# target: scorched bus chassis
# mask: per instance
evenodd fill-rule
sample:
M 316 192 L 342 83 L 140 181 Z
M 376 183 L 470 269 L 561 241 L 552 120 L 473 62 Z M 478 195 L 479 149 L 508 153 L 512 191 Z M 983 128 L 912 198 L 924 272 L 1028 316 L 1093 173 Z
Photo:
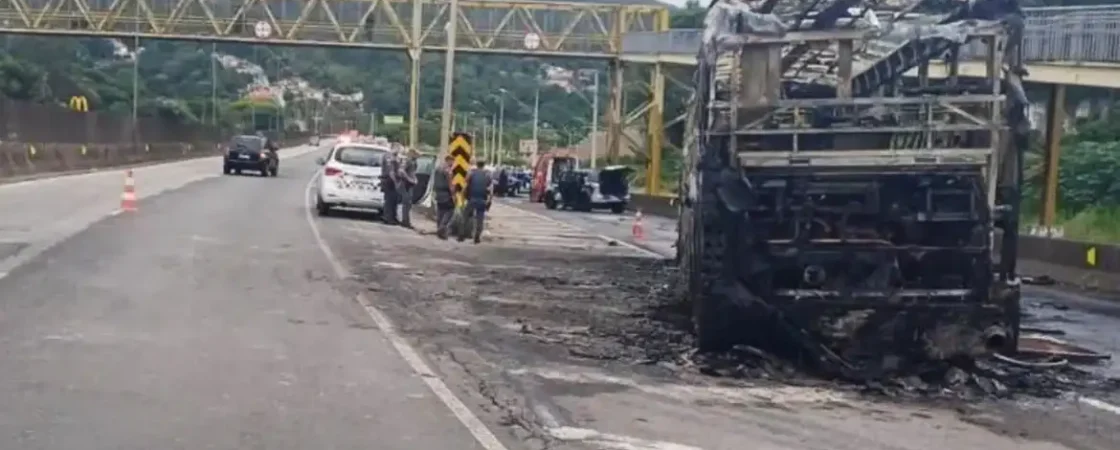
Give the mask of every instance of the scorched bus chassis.
M 865 379 L 918 368 L 932 361 L 952 361 L 1015 348 L 1019 329 L 1019 285 L 1015 270 L 1022 151 L 1026 144 L 1025 109 L 1017 50 L 1005 51 L 1008 35 L 1019 36 L 1017 8 L 1002 19 L 982 9 L 992 6 L 981 1 L 961 4 L 941 22 L 910 29 L 897 49 L 859 72 L 855 56 L 878 32 L 859 28 L 795 30 L 776 15 L 751 10 L 744 4 L 719 2 L 710 8 L 699 63 L 691 123 L 695 143 L 685 151 L 692 170 L 683 174 L 678 259 L 686 278 L 700 350 L 721 350 L 746 343 L 810 363 L 812 369 L 845 378 Z M 934 80 L 927 77 L 929 60 L 944 57 L 955 74 L 957 48 L 967 42 L 982 42 L 988 68 L 985 80 Z M 830 53 L 835 57 L 819 79 L 810 81 L 794 63 L 811 52 Z M 918 82 L 904 84 L 902 74 L 917 67 Z M 997 229 L 1002 233 L 998 252 L 994 244 Z M 815 19 L 826 22 L 827 7 Z

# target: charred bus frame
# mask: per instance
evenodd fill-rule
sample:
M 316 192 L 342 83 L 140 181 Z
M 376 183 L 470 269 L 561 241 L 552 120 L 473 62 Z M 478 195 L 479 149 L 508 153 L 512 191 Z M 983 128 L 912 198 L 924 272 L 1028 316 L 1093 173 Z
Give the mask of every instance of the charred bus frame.
M 705 323 L 704 313 L 697 313 L 697 328 L 711 328 L 701 342 L 763 342 L 784 331 L 822 360 L 830 360 L 846 370 L 888 371 L 914 360 L 946 359 L 1014 348 L 1019 329 L 1019 291 L 1014 265 L 1022 142 L 1008 134 L 1004 72 L 1007 26 L 1003 21 L 967 20 L 961 23 L 969 41 L 984 42 L 987 70 L 985 79 L 968 82 L 953 76 L 935 83 L 927 77 L 929 60 L 920 62 L 917 86 L 903 84 L 899 76 L 870 97 L 853 96 L 855 48 L 874 32 L 858 29 L 795 31 L 771 34 L 737 33 L 720 38 L 698 73 L 698 151 L 720 153 L 695 158 L 702 183 L 719 185 L 709 191 L 721 206 L 699 222 L 720 220 L 718 229 L 698 223 L 681 229 L 721 230 L 722 244 L 699 246 L 722 262 L 719 295 L 696 299 L 702 309 L 726 311 L 727 305 L 702 304 L 719 301 L 752 311 L 737 323 Z M 784 76 L 791 67 L 783 58 L 791 47 L 834 48 L 834 83 L 824 95 Z M 730 72 L 721 91 L 716 74 L 717 59 Z M 946 61 L 954 75 L 958 53 L 954 46 Z M 998 228 L 1004 232 L 999 252 L 995 243 Z M 693 187 L 700 196 L 707 190 Z

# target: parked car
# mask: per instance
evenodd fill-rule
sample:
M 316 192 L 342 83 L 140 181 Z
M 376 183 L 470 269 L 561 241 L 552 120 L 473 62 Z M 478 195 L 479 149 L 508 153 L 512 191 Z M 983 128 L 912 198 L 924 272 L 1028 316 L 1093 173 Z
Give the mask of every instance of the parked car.
M 560 173 L 556 185 L 544 194 L 544 203 L 548 209 L 569 208 L 579 211 L 591 211 L 595 209 L 609 209 L 616 214 L 624 212 L 630 198 L 627 176 L 633 170 L 626 166 L 610 166 L 597 171 L 593 169 L 570 169 Z
M 247 170 L 259 172 L 261 176 L 278 176 L 279 160 L 276 146 L 265 137 L 252 135 L 241 135 L 232 138 L 224 156 L 223 165 L 223 174 L 229 174 L 233 173 L 240 174 L 243 170 Z
M 371 210 L 378 214 L 382 213 L 385 203 L 385 197 L 381 187 L 381 179 L 384 160 L 390 149 L 386 146 L 368 143 L 342 142 L 333 147 L 327 157 L 318 159 L 318 163 L 323 166 L 323 171 L 318 181 L 318 193 L 316 201 L 317 212 L 321 216 L 329 215 L 331 210 L 337 208 Z

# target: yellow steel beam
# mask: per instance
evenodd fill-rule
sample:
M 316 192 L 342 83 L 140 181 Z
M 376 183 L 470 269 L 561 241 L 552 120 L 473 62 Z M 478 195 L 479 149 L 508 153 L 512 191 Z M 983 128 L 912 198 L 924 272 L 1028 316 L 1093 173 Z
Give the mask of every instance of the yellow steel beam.
M 672 116 L 666 118 L 665 101 L 667 93 L 675 91 L 674 95 L 691 96 L 694 87 L 674 77 L 669 67 L 659 64 L 653 64 L 649 74 L 649 81 L 637 80 L 625 84 L 638 88 L 645 100 L 622 114 L 621 122 L 623 131 L 619 138 L 630 152 L 645 158 L 647 172 L 645 189 L 647 193 L 655 194 L 661 191 L 660 174 L 663 169 L 662 160 L 666 150 L 681 153 L 683 143 L 674 142 L 665 133 L 668 128 L 684 120 L 685 114 L 677 112 Z M 636 133 L 628 132 L 641 128 L 643 137 L 639 139 Z
M 1065 110 L 1066 92 L 1066 85 L 1052 85 L 1047 111 L 1047 129 L 1045 139 L 1045 155 L 1046 159 L 1044 168 L 1045 184 L 1041 199 L 1040 224 L 1045 227 L 1053 227 L 1056 219 L 1058 196 L 1059 163 L 1064 122 L 1066 118 Z
M 311 0 L 300 3 L 272 0 L 0 0 L 0 31 L 8 33 L 50 35 L 128 38 L 134 37 L 212 41 L 230 41 L 266 44 L 330 46 L 438 51 L 446 48 L 447 1 L 437 0 Z M 621 36 L 629 31 L 656 31 L 668 11 L 664 6 L 607 4 L 554 1 L 504 1 L 462 0 L 460 4 L 457 51 L 480 53 L 606 58 L 617 58 L 621 51 Z M 257 37 L 257 24 L 267 24 L 267 37 Z M 419 23 L 409 20 L 417 8 L 421 19 Z
M 663 123 L 665 79 L 662 64 L 655 64 L 652 72 L 650 91 L 652 95 L 649 111 L 647 115 L 647 140 L 649 160 L 647 165 L 646 184 L 646 192 L 652 194 L 660 193 L 660 187 L 662 151 L 662 142 L 664 135 L 664 127 Z

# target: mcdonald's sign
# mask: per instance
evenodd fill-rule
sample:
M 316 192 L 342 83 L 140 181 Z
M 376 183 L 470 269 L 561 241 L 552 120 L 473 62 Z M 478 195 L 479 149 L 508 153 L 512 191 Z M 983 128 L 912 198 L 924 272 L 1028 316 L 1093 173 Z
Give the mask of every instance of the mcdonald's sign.
M 69 101 L 69 106 L 71 110 L 82 112 L 88 112 L 89 108 L 88 101 L 85 96 L 72 96 Z

